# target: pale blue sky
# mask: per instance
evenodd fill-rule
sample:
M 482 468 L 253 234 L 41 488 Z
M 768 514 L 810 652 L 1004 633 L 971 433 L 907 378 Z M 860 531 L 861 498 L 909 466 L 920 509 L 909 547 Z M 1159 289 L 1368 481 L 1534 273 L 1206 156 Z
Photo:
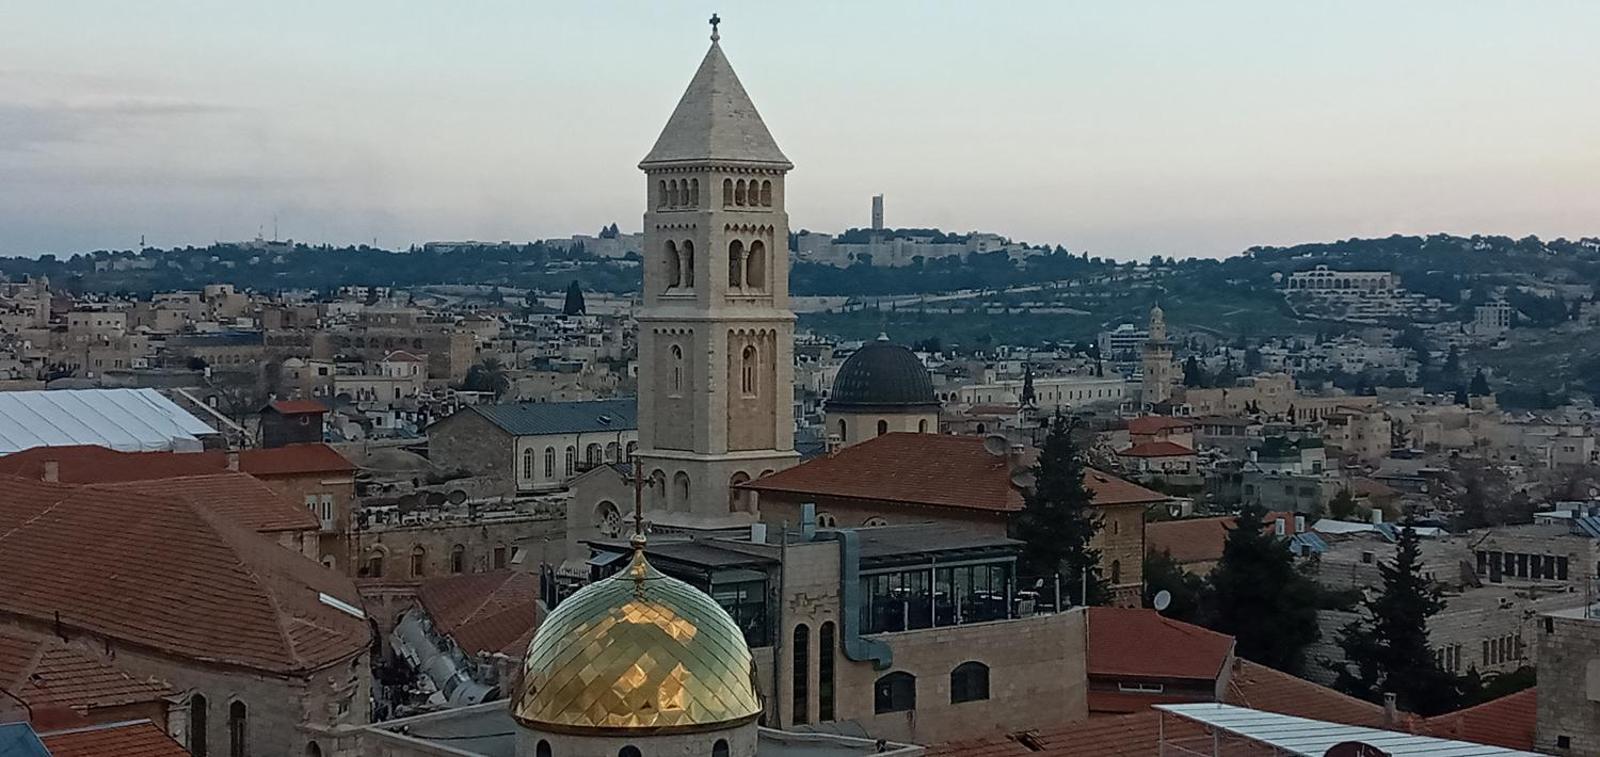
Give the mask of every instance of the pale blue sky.
M 284 237 L 395 246 L 435 239 L 522 240 L 640 224 L 644 186 L 637 168 L 705 50 L 710 12 L 723 15 L 723 46 L 795 169 L 788 186 L 792 226 L 832 231 L 867 223 L 870 194 L 885 192 L 889 224 L 987 230 L 1116 257 L 1226 255 L 1252 245 L 1432 231 L 1578 237 L 1600 233 L 1600 2 L 1035 2 L 1021 3 L 847 2 L 761 3 L 276 0 L 272 2 L 12 0 L 0 15 L 0 254 L 132 247 L 143 233 L 157 246 L 248 238 L 278 215 Z

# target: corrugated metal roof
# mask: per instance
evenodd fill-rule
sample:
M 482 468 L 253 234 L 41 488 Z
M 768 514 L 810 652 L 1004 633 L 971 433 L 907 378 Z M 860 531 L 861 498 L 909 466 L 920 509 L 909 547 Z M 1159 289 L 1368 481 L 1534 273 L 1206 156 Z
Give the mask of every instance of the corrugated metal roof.
M 0 753 L 10 757 L 50 757 L 50 753 L 45 748 L 28 723 L 17 722 L 0 724 Z
M 217 434 L 215 430 L 153 389 L 97 389 L 0 392 L 0 455 L 40 446 L 96 445 L 123 451 L 199 450 L 201 446 L 198 436 Z
M 1600 517 L 1594 516 L 1580 516 L 1572 519 L 1570 527 L 1574 534 L 1587 536 L 1591 538 L 1600 538 Z
M 1320 757 L 1337 744 L 1357 742 L 1375 747 L 1394 757 L 1425 755 L 1432 757 L 1532 757 L 1535 753 L 1485 745 L 1415 735 L 1402 732 L 1338 724 L 1220 704 L 1205 703 L 1201 704 L 1157 704 L 1154 708 L 1294 755 Z
M 636 398 L 572 402 L 546 403 L 525 402 L 477 406 L 470 408 L 512 435 L 527 436 L 634 430 L 638 428 Z

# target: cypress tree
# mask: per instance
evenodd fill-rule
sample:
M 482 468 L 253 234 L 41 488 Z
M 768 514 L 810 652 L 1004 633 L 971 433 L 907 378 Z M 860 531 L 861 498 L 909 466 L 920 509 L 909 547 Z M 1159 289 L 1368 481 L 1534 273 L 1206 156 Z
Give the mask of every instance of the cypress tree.
M 582 292 L 577 281 L 573 279 L 566 292 L 563 310 L 563 315 L 572 316 L 586 314 L 586 308 Z
M 1246 504 L 1227 535 L 1221 559 L 1210 576 L 1212 591 L 1210 612 L 1211 628 L 1235 636 L 1237 655 L 1291 674 L 1302 670 L 1307 646 L 1318 639 L 1317 608 L 1318 587 L 1296 568 L 1286 542 L 1266 528 L 1265 512 L 1259 504 Z
M 1034 484 L 1025 494 L 1023 510 L 1011 521 L 1012 536 L 1024 542 L 1021 570 L 1028 575 L 1045 579 L 1059 574 L 1064 593 L 1079 598 L 1081 604 L 1104 604 L 1109 598 L 1109 587 L 1098 568 L 1100 553 L 1089 545 L 1102 524 L 1084 480 L 1085 467 L 1081 450 L 1072 438 L 1074 424 L 1058 412 L 1052 418 L 1039 458 L 1033 468 Z

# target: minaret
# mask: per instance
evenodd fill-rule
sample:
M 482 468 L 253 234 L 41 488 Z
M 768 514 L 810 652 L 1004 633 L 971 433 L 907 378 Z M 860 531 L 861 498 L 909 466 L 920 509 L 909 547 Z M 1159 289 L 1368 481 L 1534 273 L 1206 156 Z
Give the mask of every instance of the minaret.
M 1167 340 L 1164 313 L 1158 304 L 1150 310 L 1149 335 L 1142 352 L 1142 369 L 1141 400 L 1143 404 L 1152 406 L 1170 399 L 1173 380 L 1173 358 L 1170 344 Z
M 651 485 L 647 499 L 654 523 L 692 525 L 752 519 L 746 496 L 733 494 L 732 485 L 793 465 L 798 458 L 793 448 L 792 333 L 795 318 L 788 304 L 788 225 L 784 205 L 784 176 L 792 166 L 776 144 L 723 53 L 713 16 L 712 44 L 652 150 L 638 166 L 647 174 L 643 302 L 640 312 L 640 456 Z

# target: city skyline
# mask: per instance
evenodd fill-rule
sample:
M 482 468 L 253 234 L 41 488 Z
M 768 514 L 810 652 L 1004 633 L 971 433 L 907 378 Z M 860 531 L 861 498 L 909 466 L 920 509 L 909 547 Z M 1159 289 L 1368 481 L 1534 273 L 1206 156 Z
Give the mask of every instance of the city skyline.
M 1032 5 L 1012 8 L 822 5 L 801 14 L 778 8 L 707 8 L 695 5 L 562 7 L 474 6 L 472 15 L 431 6 L 301 5 L 221 9 L 178 3 L 138 11 L 85 1 L 28 8 L 13 14 L 18 36 L 0 62 L 0 254 L 30 254 L 191 244 L 273 233 L 313 242 L 405 245 L 436 239 L 522 240 L 590 232 L 610 222 L 635 230 L 643 204 L 631 167 L 644 153 L 705 43 L 711 9 L 722 12 L 724 46 L 796 164 L 789 197 L 793 228 L 833 232 L 867 224 L 870 195 L 887 195 L 887 225 L 977 229 L 1116 258 L 1226 256 L 1250 246 L 1409 232 L 1593 237 L 1600 193 L 1586 178 L 1600 172 L 1600 149 L 1587 134 L 1600 108 L 1582 93 L 1600 71 L 1581 34 L 1598 11 L 1578 4 L 1526 6 L 1495 3 L 1343 6 L 1341 14 L 1247 2 L 1215 8 Z

